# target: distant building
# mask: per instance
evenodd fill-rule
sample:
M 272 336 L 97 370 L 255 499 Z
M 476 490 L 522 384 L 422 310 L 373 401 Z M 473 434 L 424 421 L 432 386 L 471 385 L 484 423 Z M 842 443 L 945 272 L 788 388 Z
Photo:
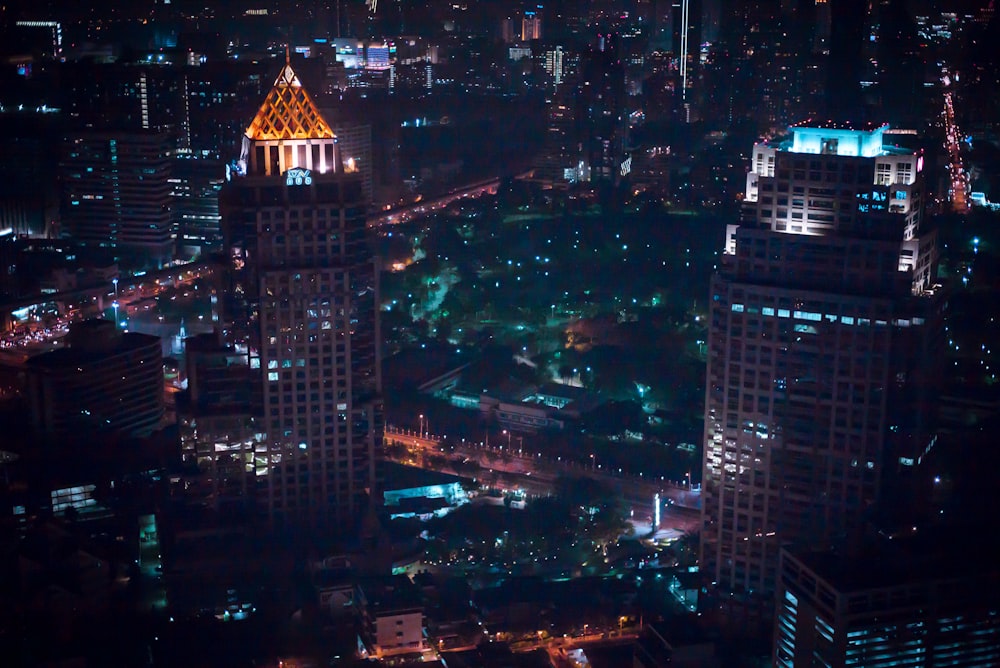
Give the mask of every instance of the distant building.
M 788 140 L 755 145 L 741 223 L 730 225 L 720 271 L 712 280 L 706 392 L 702 550 L 702 569 L 723 591 L 766 594 L 774 591 L 780 547 L 791 545 L 827 545 L 841 540 L 862 524 L 869 508 L 887 498 L 912 475 L 936 440 L 932 415 L 940 360 L 943 301 L 936 273 L 936 235 L 923 226 L 924 183 L 922 154 L 883 142 L 886 125 L 857 130 L 830 126 L 795 126 Z
M 219 193 L 225 180 L 225 166 L 217 156 L 205 153 L 184 152 L 176 155 L 172 162 L 171 185 L 172 212 L 177 225 L 177 244 L 179 256 L 185 258 L 222 250 L 221 218 L 219 207 Z
M 547 120 L 543 144 L 536 163 L 535 178 L 543 183 L 552 187 L 563 187 L 587 180 L 589 173 L 585 165 L 583 147 L 579 130 L 576 121 L 577 110 L 573 95 L 557 91 L 547 102 L 546 114 Z
M 158 267 L 174 259 L 176 230 L 171 209 L 171 186 L 170 181 L 172 142 L 166 134 L 153 132 L 86 132 L 70 133 L 64 140 L 60 169 L 62 187 L 61 220 L 63 234 L 86 244 L 113 249 L 122 254 L 127 264 Z
M 534 10 L 525 10 L 522 20 L 521 27 L 521 40 L 524 41 L 538 40 L 542 38 L 542 15 Z
M 82 128 L 119 132 L 151 132 L 167 134 L 172 149 L 186 150 L 191 147 L 190 103 L 192 99 L 187 70 L 164 59 L 164 53 L 149 55 L 142 63 L 117 63 L 99 64 L 88 58 L 83 58 L 61 65 L 62 80 L 65 86 L 65 112 Z
M 617 184 L 628 174 L 626 148 L 629 143 L 629 104 L 625 84 L 625 69 L 620 56 L 618 35 L 610 34 L 603 37 L 581 58 L 580 75 L 575 87 L 575 119 L 585 164 L 586 178 L 596 183 Z
M 503 398 L 482 394 L 479 399 L 479 408 L 485 417 L 514 432 L 534 432 L 547 429 L 563 430 L 569 423 L 579 421 L 582 416 L 599 408 L 604 400 L 586 389 L 565 384 L 547 383 L 538 388 L 529 387 L 512 394 L 501 392 Z M 462 405 L 453 397 L 452 403 Z
M 160 338 L 143 334 L 119 332 L 113 321 L 90 320 L 73 324 L 67 337 L 68 347 L 32 357 L 26 364 L 28 393 L 32 429 L 39 435 L 53 439 L 105 432 L 134 436 L 146 436 L 161 426 L 164 410 L 163 362 Z
M 876 549 L 853 556 L 843 554 L 782 551 L 773 665 L 782 668 L 812 665 L 876 668 L 892 666 L 1000 666 L 1000 574 L 996 568 L 997 550 L 960 540 L 968 549 L 956 550 L 950 538 L 929 535 L 918 547 L 909 539 L 886 541 Z
M 361 174 L 362 188 L 365 199 L 371 204 L 374 200 L 374 172 L 372 138 L 372 126 L 367 124 L 334 123 L 333 129 L 337 137 L 341 159 L 344 165 L 345 172 Z

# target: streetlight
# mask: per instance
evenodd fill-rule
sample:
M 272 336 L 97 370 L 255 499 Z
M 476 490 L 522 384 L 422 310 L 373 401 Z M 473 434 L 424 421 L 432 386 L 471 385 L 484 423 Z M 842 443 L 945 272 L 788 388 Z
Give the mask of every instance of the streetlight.
M 508 436 L 508 451 L 510 451 L 511 447 L 511 442 L 512 434 L 506 429 L 502 431 L 503 434 Z
M 112 281 L 114 287 L 115 295 L 115 300 L 117 300 L 119 295 L 118 290 L 118 286 L 119 280 L 116 276 Z
M 425 417 L 422 413 L 419 416 L 420 423 L 419 430 L 419 437 L 422 438 L 424 437 L 425 427 Z

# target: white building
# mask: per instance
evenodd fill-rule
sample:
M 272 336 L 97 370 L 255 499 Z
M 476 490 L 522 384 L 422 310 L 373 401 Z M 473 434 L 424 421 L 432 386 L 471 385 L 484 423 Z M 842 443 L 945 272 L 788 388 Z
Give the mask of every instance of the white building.
M 721 590 L 748 593 L 773 591 L 780 546 L 805 543 L 820 545 L 841 539 L 858 528 L 865 512 L 916 465 L 934 441 L 930 418 L 943 304 L 935 280 L 937 254 L 934 234 L 921 229 L 923 198 L 922 155 L 883 143 L 884 125 L 860 130 L 825 127 L 792 127 L 790 140 L 756 145 L 748 178 L 743 220 L 729 227 L 722 267 L 712 282 L 706 395 L 702 551 L 702 568 Z

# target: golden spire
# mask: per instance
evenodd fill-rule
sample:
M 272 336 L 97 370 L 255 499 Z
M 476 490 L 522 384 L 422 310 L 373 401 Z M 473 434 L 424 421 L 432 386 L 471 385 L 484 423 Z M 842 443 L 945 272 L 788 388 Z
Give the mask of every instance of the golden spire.
M 286 44 L 286 62 L 269 93 L 245 133 L 248 138 L 255 141 L 264 140 L 334 138 L 335 134 L 320 112 L 291 67 L 289 49 Z

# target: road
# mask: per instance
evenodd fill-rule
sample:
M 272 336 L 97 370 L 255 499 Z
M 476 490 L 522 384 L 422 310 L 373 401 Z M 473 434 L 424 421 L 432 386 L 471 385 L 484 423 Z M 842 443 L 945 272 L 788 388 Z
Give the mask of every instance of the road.
M 106 286 L 87 288 L 48 295 L 40 295 L 17 306 L 25 309 L 44 312 L 45 316 L 29 315 L 25 321 L 14 326 L 0 337 L 0 349 L 27 349 L 33 354 L 50 349 L 52 343 L 65 336 L 71 322 L 102 316 L 108 308 L 114 308 L 116 312 L 124 320 L 131 305 L 154 298 L 170 288 L 182 288 L 196 280 L 211 275 L 212 268 L 211 264 L 198 262 L 166 268 L 152 273 L 109 281 Z M 59 311 L 57 315 L 51 315 L 48 310 L 53 304 Z
M 945 128 L 945 147 L 949 156 L 949 196 L 953 212 L 963 214 L 968 212 L 970 204 L 969 196 L 970 188 L 969 176 L 964 168 L 961 152 L 961 135 L 955 119 L 953 78 L 944 67 L 941 80 L 944 88 L 944 107 L 942 112 Z
M 433 211 L 446 207 L 453 202 L 463 198 L 478 197 L 484 194 L 496 194 L 502 177 L 499 176 L 459 187 L 446 194 L 418 201 L 412 204 L 379 212 L 368 218 L 368 227 L 378 228 L 405 223 L 415 218 L 419 218 Z M 522 179 L 532 175 L 530 171 L 513 176 L 514 179 Z
M 386 444 L 399 443 L 411 449 L 419 449 L 425 454 L 469 459 L 476 462 L 483 470 L 525 477 L 550 483 L 561 475 L 585 476 L 599 480 L 614 488 L 622 488 L 627 500 L 650 505 L 655 494 L 659 493 L 662 498 L 681 506 L 696 509 L 700 500 L 699 495 L 682 485 L 672 484 L 666 481 L 648 481 L 638 477 L 617 475 L 566 461 L 558 462 L 536 456 L 525 455 L 521 449 L 501 446 L 491 447 L 470 442 L 460 444 L 450 443 L 447 453 L 442 447 L 442 440 L 432 434 L 409 431 L 387 426 L 385 434 Z
M 481 467 L 476 479 L 504 491 L 523 490 L 529 497 L 546 496 L 554 493 L 556 479 L 562 474 L 586 475 L 604 481 L 616 489 L 620 489 L 637 525 L 651 524 L 654 516 L 653 502 L 655 493 L 661 490 L 661 528 L 676 529 L 681 533 L 694 533 L 700 529 L 700 510 L 670 503 L 671 495 L 682 496 L 686 491 L 682 489 L 662 488 L 658 484 L 646 483 L 577 468 L 558 469 L 552 465 L 546 470 L 539 470 L 538 462 L 530 458 L 502 457 L 494 452 L 469 448 L 458 448 L 447 455 L 452 458 L 461 457 L 476 460 Z M 423 450 L 429 455 L 443 455 L 439 442 L 431 436 L 396 431 L 389 427 L 386 432 L 386 442 L 402 443 L 410 448 Z M 432 457 L 407 457 L 396 461 L 472 480 L 468 472 L 453 468 L 448 458 L 436 465 Z

